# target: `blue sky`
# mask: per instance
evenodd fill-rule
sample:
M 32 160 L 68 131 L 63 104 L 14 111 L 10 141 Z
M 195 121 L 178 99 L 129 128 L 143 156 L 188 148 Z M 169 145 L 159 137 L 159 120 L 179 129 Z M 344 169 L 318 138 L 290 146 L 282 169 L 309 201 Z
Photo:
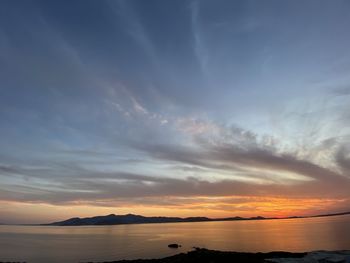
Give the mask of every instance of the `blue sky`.
M 346 210 L 350 203 L 349 189 L 350 163 L 349 155 L 350 35 L 348 31 L 350 22 L 348 1 L 166 1 L 1 1 L 0 7 L 0 197 L 1 221 L 12 222 L 36 222 L 69 216 L 132 212 L 144 214 L 229 216 L 234 215 L 254 216 L 258 215 L 303 214 Z M 307 205 L 299 207 L 300 199 Z

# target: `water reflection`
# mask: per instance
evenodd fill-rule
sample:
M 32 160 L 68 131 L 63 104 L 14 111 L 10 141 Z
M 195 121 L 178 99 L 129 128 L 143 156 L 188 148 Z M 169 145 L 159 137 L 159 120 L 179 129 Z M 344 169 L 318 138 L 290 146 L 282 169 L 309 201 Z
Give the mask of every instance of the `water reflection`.
M 40 226 L 0 226 L 0 261 L 51 262 L 73 262 L 111 260 L 133 258 L 147 258 L 162 257 L 188 250 L 195 246 L 221 250 L 250 251 L 274 251 L 278 250 L 293 251 L 327 250 L 350 249 L 350 216 L 337 216 L 320 218 L 253 221 L 211 222 L 131 225 L 109 226 L 56 227 Z M 167 244 L 176 242 L 183 245 L 179 250 L 171 250 L 167 248 Z

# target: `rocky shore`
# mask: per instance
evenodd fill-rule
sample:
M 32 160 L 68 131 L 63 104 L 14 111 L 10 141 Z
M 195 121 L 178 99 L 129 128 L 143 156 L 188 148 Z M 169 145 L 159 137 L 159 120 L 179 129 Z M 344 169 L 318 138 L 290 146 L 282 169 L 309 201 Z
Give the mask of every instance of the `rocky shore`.
M 278 252 L 260 253 L 227 252 L 211 250 L 201 248 L 197 248 L 194 250 L 186 253 L 182 253 L 172 256 L 160 259 L 148 259 L 126 260 L 107 262 L 103 263 L 181 263 L 224 263 L 228 262 L 233 263 L 350 263 L 350 251 L 336 251 L 332 252 L 324 251 L 320 251 L 305 253 Z
M 200 248 L 195 248 L 194 250 L 186 253 L 182 253 L 172 256 L 159 259 L 145 259 L 127 260 L 96 262 L 95 263 L 350 263 L 350 250 L 338 251 L 317 251 L 301 253 L 285 252 L 252 253 L 236 252 L 230 252 L 211 250 Z M 0 261 L 0 263 L 26 263 L 24 262 L 7 262 Z M 87 263 L 92 263 L 94 262 L 84 262 Z

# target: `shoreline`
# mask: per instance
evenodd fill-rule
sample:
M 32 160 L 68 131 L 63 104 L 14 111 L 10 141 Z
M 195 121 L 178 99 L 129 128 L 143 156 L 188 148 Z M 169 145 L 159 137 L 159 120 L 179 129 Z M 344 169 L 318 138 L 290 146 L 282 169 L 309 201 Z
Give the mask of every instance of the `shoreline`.
M 175 255 L 162 258 L 144 259 L 117 260 L 107 261 L 79 261 L 79 263 L 233 263 L 308 263 L 350 263 L 350 250 L 345 250 L 325 251 L 325 250 L 306 252 L 289 252 L 283 251 L 261 252 L 244 252 L 226 251 L 212 250 L 204 248 L 198 248 L 194 247 L 191 251 L 175 254 Z M 29 263 L 29 261 L 0 261 L 0 263 Z
M 181 263 L 217 263 L 221 262 L 249 263 L 298 263 L 296 262 L 305 263 L 318 263 L 337 262 L 346 263 L 350 262 L 350 250 L 332 251 L 295 252 L 290 252 L 278 251 L 262 253 L 263 252 L 245 252 L 223 251 L 213 250 L 202 248 L 194 248 L 194 250 L 159 259 L 143 259 L 123 260 L 96 262 L 83 262 L 86 263 Z

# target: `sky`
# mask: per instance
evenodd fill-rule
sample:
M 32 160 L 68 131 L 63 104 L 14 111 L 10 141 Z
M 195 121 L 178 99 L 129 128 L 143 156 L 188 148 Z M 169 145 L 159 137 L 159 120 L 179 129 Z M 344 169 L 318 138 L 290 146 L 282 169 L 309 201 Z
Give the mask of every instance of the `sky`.
M 234 1 L 194 0 L 62 1 L 2 0 L 0 7 L 0 223 L 44 223 L 79 216 L 132 213 L 141 215 L 226 217 L 231 216 L 291 216 L 350 211 L 350 15 L 350 1 L 238 0 Z

